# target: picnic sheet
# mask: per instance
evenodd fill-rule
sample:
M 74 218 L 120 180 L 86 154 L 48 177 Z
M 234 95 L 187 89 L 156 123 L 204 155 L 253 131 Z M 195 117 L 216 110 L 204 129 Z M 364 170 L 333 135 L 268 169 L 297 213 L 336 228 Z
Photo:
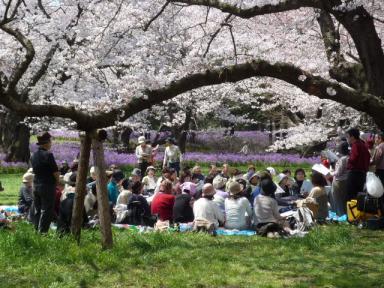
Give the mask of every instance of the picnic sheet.
M 251 236 L 256 235 L 256 232 L 251 230 L 232 230 L 221 228 L 217 229 L 216 230 L 217 235 L 230 236 Z M 142 233 L 155 231 L 154 230 L 154 228 L 145 226 L 138 226 L 126 224 L 113 224 L 111 225 L 119 229 L 123 229 L 130 230 Z M 178 231 L 181 232 L 185 232 L 192 231 L 193 225 L 192 223 L 181 223 L 178 228 L 179 229 L 170 227 L 167 231 L 174 232 Z

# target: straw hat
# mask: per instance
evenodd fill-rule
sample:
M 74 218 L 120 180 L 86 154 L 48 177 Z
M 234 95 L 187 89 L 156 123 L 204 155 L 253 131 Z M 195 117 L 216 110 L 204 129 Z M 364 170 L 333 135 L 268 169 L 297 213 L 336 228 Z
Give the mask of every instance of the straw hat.
M 242 192 L 241 185 L 237 182 L 231 182 L 229 185 L 229 193 L 232 195 L 236 195 Z
M 34 176 L 34 174 L 28 172 L 24 174 L 23 177 L 22 182 L 25 183 L 29 183 L 33 182 Z
M 138 136 L 138 144 L 141 144 L 146 143 L 146 140 L 144 136 L 140 136 L 139 138 Z

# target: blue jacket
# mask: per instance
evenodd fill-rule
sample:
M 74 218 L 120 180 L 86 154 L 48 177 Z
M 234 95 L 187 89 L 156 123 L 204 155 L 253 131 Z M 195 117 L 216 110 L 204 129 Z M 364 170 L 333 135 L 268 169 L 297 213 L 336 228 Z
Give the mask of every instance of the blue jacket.
M 117 184 L 115 182 L 111 181 L 112 182 L 109 182 L 107 187 L 108 189 L 108 194 L 109 202 L 112 202 L 114 206 L 115 204 L 116 206 L 117 199 L 119 194 L 119 190 Z

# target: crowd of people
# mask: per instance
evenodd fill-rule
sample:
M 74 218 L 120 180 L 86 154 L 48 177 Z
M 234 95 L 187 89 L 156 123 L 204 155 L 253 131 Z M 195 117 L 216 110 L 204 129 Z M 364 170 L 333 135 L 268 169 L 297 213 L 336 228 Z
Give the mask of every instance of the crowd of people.
M 194 230 L 214 231 L 218 227 L 241 230 L 254 229 L 260 234 L 276 237 L 293 229 L 283 212 L 302 207 L 309 209 L 317 223 L 325 223 L 330 209 L 340 216 L 347 213 L 347 201 L 355 199 L 358 193 L 364 191 L 367 171 L 375 168 L 376 175 L 384 182 L 384 134 L 380 133 L 375 136 L 375 141 L 361 139 L 359 129 L 352 128 L 337 140 L 337 147 L 335 153 L 327 151 L 321 154 L 320 169 L 314 166 L 309 177 L 304 169 L 299 168 L 292 172 L 288 168 L 278 173 L 272 166 L 258 172 L 254 165 L 249 165 L 245 173 L 224 163 L 220 168 L 213 164 L 205 175 L 200 166 L 182 167 L 182 154 L 172 138 L 167 139 L 164 158 L 162 166 L 157 168 L 154 160 L 158 147 L 152 148 L 143 136 L 139 137 L 136 150 L 137 164 L 128 177 L 123 171 L 112 164 L 105 172 L 108 178 L 107 188 L 111 215 L 114 223 L 154 226 L 160 230 L 170 225 L 182 223 L 192 223 Z M 58 167 L 50 150 L 52 143 L 50 134 L 46 132 L 37 136 L 39 149 L 32 156 L 32 167 L 23 177 L 19 205 L 20 212 L 27 214 L 39 232 L 44 233 L 48 231 L 51 221 L 57 220 L 59 231 L 69 232 L 72 214 L 78 165 L 77 159 L 70 165 L 64 162 Z M 84 203 L 84 223 L 98 214 L 96 188 L 97 174 L 92 166 L 87 181 L 87 192 Z

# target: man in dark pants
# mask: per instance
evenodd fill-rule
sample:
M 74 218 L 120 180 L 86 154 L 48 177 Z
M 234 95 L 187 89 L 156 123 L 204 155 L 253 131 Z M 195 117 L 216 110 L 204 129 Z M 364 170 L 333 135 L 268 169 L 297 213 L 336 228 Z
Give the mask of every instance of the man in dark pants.
M 347 131 L 347 140 L 351 147 L 351 151 L 350 156 L 348 160 L 347 167 L 348 171 L 347 178 L 347 201 L 352 199 L 356 199 L 357 193 L 363 191 L 366 180 L 366 175 L 369 169 L 370 158 L 370 154 L 366 144 L 360 138 L 360 134 L 359 130 L 355 128 L 352 128 Z
M 38 150 L 33 154 L 31 162 L 35 176 L 34 179 L 34 189 L 33 194 L 34 208 L 34 212 L 33 222 L 37 231 L 41 233 L 47 233 L 54 215 L 55 195 L 55 191 L 56 185 L 59 181 L 59 171 L 53 155 L 50 151 L 52 145 L 51 136 L 48 132 L 43 132 L 37 136 L 38 141 L 37 145 L 39 146 Z

